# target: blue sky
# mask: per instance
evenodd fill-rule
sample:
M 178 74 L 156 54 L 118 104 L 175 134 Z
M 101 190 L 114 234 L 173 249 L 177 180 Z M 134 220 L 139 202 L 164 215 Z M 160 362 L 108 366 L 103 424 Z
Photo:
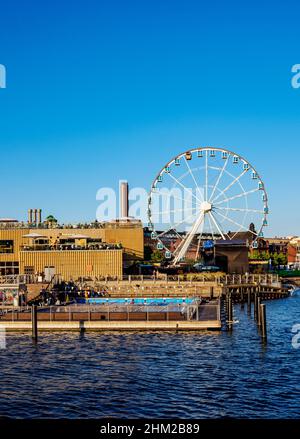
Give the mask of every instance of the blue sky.
M 0 62 L 7 68 L 7 89 L 0 89 L 0 128 L 1 174 L 0 215 L 25 219 L 28 207 L 42 207 L 44 212 L 56 215 L 62 222 L 93 219 L 99 203 L 96 199 L 96 191 L 102 186 L 117 187 L 119 179 L 128 179 L 130 185 L 148 188 L 160 168 L 172 157 L 193 145 L 227 147 L 246 157 L 263 176 L 269 196 L 271 212 L 269 234 L 300 234 L 299 174 L 300 156 L 300 89 L 291 88 L 291 66 L 300 62 L 299 2 L 293 1 L 278 2 L 264 1 L 241 2 L 233 1 L 115 1 L 12 1 L 1 4 L 0 25 Z

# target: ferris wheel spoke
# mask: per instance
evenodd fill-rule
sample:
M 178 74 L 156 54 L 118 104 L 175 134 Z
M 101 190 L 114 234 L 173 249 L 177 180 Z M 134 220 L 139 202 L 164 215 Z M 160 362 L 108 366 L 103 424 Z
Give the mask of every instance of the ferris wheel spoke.
M 231 200 L 239 198 L 250 194 L 256 192 L 260 190 L 257 188 L 249 191 L 245 191 L 237 195 L 227 198 L 227 197 L 222 200 L 217 202 L 218 203 L 213 203 L 213 207 L 214 206 L 221 204 L 221 203 L 231 201 Z
M 171 174 L 169 173 L 165 175 L 168 175 L 178 184 L 182 187 L 189 193 L 200 203 L 202 202 L 191 190 L 184 185 L 176 178 Z
M 250 212 L 255 213 L 259 213 L 263 214 L 265 212 L 262 210 L 251 209 L 243 208 L 237 208 L 221 207 L 216 207 L 216 209 L 220 210 L 233 211 Z
M 227 166 L 229 160 L 230 154 L 229 154 L 222 168 L 220 173 L 219 174 L 218 178 L 214 186 L 211 194 L 209 198 L 209 200 L 210 202 L 214 194 L 216 189 L 217 189 L 218 185 Z
M 229 190 L 234 184 L 238 182 L 243 175 L 247 172 L 248 172 L 248 169 L 246 169 L 233 180 L 226 188 L 222 190 L 222 192 L 215 197 L 212 201 L 212 203 L 213 203 L 220 198 L 220 196 Z
M 208 198 L 208 151 L 206 150 L 205 167 L 205 200 L 209 199 Z
M 202 199 L 203 202 L 204 200 L 204 199 L 200 188 L 195 178 L 194 174 L 191 169 L 188 163 L 188 162 L 184 156 L 184 159 L 189 172 L 198 190 L 200 195 L 201 195 Z
M 214 217 L 212 213 L 210 212 L 209 211 L 209 215 L 218 231 L 220 234 L 223 240 L 225 240 L 225 237 L 222 231 Z
M 180 245 L 180 249 L 174 260 L 174 264 L 176 264 L 186 253 L 195 234 L 202 223 L 204 219 L 204 214 L 202 211 L 201 213 L 194 223 L 194 224 L 190 231 L 189 231 L 184 239 Z
M 195 210 L 195 207 L 186 207 L 188 208 L 179 209 L 169 210 L 154 212 L 151 211 L 151 216 L 157 215 L 155 216 L 165 215 L 169 213 L 173 213 L 186 211 L 191 210 Z
M 199 256 L 199 254 L 201 243 L 202 238 L 203 234 L 203 232 L 204 228 L 202 226 L 202 229 L 199 238 L 198 236 L 198 241 L 196 253 L 195 260 L 197 260 Z
M 155 192 L 156 195 L 161 196 L 165 196 L 169 198 L 173 198 L 177 200 L 185 202 L 184 201 L 184 199 L 180 197 L 178 197 L 165 191 L 160 191 L 162 192 Z
M 166 230 L 158 235 L 157 234 L 157 238 L 159 238 L 167 233 L 171 230 L 176 230 L 176 227 L 182 224 L 187 221 L 187 220 L 193 216 L 195 215 L 193 214 L 192 214 L 188 216 L 179 222 L 173 225 L 171 225 L 171 227 Z
M 259 235 L 248 228 L 243 225 L 242 225 L 228 217 L 227 217 L 221 213 L 217 211 L 214 212 L 216 213 L 222 217 L 226 220 L 240 228 L 239 229 L 238 231 L 243 230 L 251 233 L 257 237 Z
M 208 216 L 208 221 L 212 237 L 213 241 L 214 239 L 214 235 L 211 219 L 209 214 Z

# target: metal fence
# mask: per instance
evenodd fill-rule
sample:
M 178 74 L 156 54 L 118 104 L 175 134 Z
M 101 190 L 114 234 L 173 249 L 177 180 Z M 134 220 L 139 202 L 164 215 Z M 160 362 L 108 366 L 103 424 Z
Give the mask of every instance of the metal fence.
M 99 305 L 95 306 L 89 305 L 70 306 L 60 307 L 57 306 L 43 307 L 38 308 L 38 321 L 103 321 L 161 321 L 169 321 L 184 320 L 188 321 L 195 320 L 199 320 L 199 303 L 185 305 L 174 305 L 176 304 L 162 306 L 148 305 Z M 0 311 L 0 321 L 6 322 L 27 321 L 31 321 L 31 307 L 15 307 L 11 309 Z
M 108 283 L 111 282 L 117 283 L 121 282 L 132 283 L 162 283 L 175 282 L 179 284 L 214 282 L 218 284 L 255 283 L 265 283 L 267 284 L 279 282 L 279 276 L 276 274 L 232 274 L 228 275 L 217 273 L 191 273 L 175 275 L 169 275 L 160 273 L 157 275 L 125 275 L 120 277 L 116 276 L 84 277 L 74 280 L 79 283 L 94 282 Z M 6 275 L 0 276 L 0 284 L 13 284 L 36 283 L 40 280 L 40 276 L 27 274 L 22 275 Z M 63 279 L 58 273 L 55 277 L 57 282 L 61 282 Z

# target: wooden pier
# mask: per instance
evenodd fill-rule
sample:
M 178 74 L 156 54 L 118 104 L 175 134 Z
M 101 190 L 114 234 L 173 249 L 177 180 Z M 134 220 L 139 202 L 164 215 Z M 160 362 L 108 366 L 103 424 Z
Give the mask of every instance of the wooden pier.
M 172 306 L 156 307 L 158 306 L 106 306 L 78 306 L 54 307 L 44 308 L 37 310 L 37 330 L 35 328 L 35 338 L 37 338 L 37 331 L 43 330 L 56 330 L 60 331 L 73 330 L 170 330 L 217 330 L 221 329 L 220 300 L 214 300 L 207 303 L 197 303 L 176 308 Z M 34 325 L 31 317 L 35 315 L 30 309 L 14 309 L 0 316 L 0 324 L 3 324 L 8 331 L 25 330 L 31 330 Z

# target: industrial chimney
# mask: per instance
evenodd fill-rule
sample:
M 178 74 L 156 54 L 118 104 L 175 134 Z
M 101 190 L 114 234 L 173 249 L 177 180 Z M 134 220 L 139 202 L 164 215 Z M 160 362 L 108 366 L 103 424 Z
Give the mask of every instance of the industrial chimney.
M 28 223 L 31 224 L 32 224 L 33 220 L 33 211 L 32 209 L 28 209 Z
M 37 224 L 37 209 L 33 209 L 33 221 L 36 226 Z
M 37 223 L 38 225 L 42 223 L 42 211 L 41 209 L 37 209 Z
M 120 211 L 120 218 L 128 218 L 129 205 L 128 198 L 128 182 L 126 181 L 121 181 L 120 184 L 120 207 L 119 205 Z

